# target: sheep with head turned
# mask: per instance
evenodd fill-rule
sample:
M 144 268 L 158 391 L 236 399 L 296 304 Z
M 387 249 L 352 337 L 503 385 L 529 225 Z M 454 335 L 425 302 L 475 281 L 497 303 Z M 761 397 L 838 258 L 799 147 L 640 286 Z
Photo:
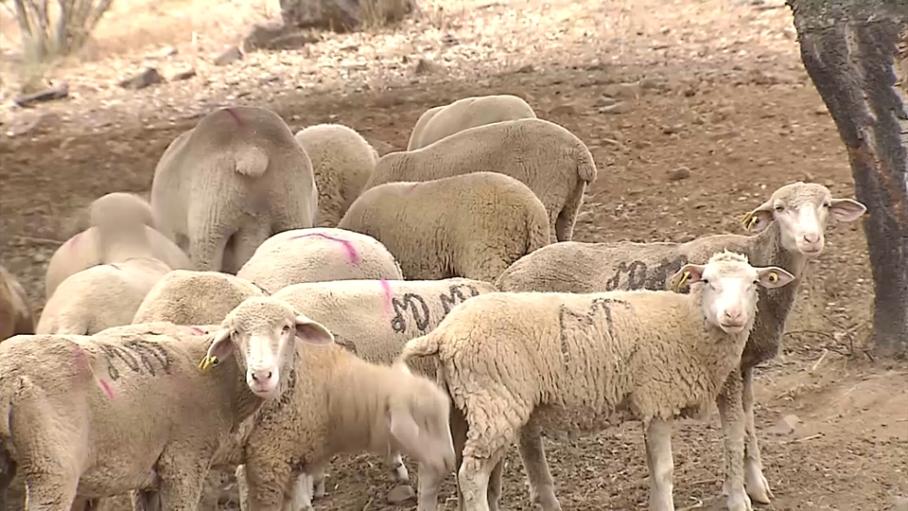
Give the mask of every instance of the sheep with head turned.
M 729 509 L 733 511 L 750 510 L 752 501 L 768 503 L 772 495 L 763 471 L 754 417 L 753 371 L 757 365 L 774 357 L 778 352 L 783 332 L 808 261 L 820 255 L 825 247 L 825 232 L 829 219 L 845 222 L 856 221 L 866 210 L 864 205 L 852 199 L 834 197 L 825 186 L 813 183 L 794 182 L 780 187 L 762 204 L 744 216 L 745 227 L 754 235 L 723 234 L 706 236 L 684 243 L 659 242 L 655 243 L 588 243 L 572 242 L 552 244 L 517 261 L 495 281 L 502 291 L 594 292 L 621 289 L 662 289 L 671 285 L 668 277 L 686 262 L 704 262 L 713 254 L 723 250 L 732 250 L 746 255 L 754 264 L 780 266 L 798 278 L 794 284 L 773 290 L 762 290 L 754 329 L 746 345 L 739 370 L 733 371 L 717 402 L 725 436 L 726 474 L 724 488 Z M 521 442 L 524 459 L 544 459 L 542 438 L 538 436 Z M 544 500 L 557 502 L 549 478 L 542 477 L 530 481 L 532 495 L 545 494 Z
M 530 105 L 520 97 L 507 94 L 463 97 L 446 105 L 436 106 L 423 113 L 416 122 L 410 137 L 407 148 L 408 151 L 422 148 L 455 133 L 474 127 L 505 121 L 537 117 Z

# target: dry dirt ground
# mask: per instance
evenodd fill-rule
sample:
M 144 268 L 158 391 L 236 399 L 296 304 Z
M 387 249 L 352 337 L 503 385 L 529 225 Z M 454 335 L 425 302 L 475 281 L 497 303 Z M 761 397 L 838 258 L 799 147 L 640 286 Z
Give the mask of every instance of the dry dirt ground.
M 186 31 L 206 29 L 166 20 L 168 5 L 143 19 L 145 44 L 131 52 L 110 50 L 115 44 L 98 39 L 111 53 L 87 63 L 71 63 L 50 76 L 75 82 L 73 98 L 28 111 L 4 109 L 0 142 L 0 222 L 2 262 L 24 281 L 37 308 L 43 303 L 42 275 L 68 216 L 92 199 L 109 191 L 147 191 L 155 163 L 167 144 L 204 112 L 220 104 L 240 103 L 273 107 L 294 129 L 326 120 L 348 124 L 389 148 L 403 148 L 416 118 L 429 107 L 467 95 L 510 92 L 528 99 L 540 116 L 566 126 L 590 145 L 601 175 L 589 192 L 576 236 L 580 241 L 685 240 L 701 234 L 742 231 L 736 220 L 784 182 L 807 179 L 827 184 L 836 196 L 853 196 L 852 181 L 845 154 L 831 119 L 801 67 L 789 12 L 776 3 L 755 5 L 729 0 L 554 1 L 458 2 L 432 2 L 428 13 L 398 29 L 342 36 L 331 35 L 304 51 L 253 54 L 227 68 L 180 60 L 203 45 Z M 825 253 L 811 264 L 781 356 L 758 371 L 758 416 L 767 476 L 775 494 L 771 510 L 903 510 L 908 492 L 908 365 L 872 360 L 865 352 L 872 287 L 861 225 L 833 226 Z M 599 434 L 548 443 L 548 454 L 565 510 L 625 510 L 646 508 L 646 468 L 640 426 L 631 424 Z M 675 440 L 675 504 L 690 509 L 721 509 L 721 438 L 715 413 L 707 422 L 678 424 Z M 317 502 L 317 510 L 415 509 L 415 504 L 389 505 L 384 496 L 392 486 L 382 464 L 372 456 L 340 457 L 330 469 L 329 496 Z M 149 61 L 149 52 L 166 43 L 180 51 L 160 65 L 164 70 L 194 64 L 201 76 L 133 92 L 120 91 L 111 81 Z M 519 459 L 513 453 L 508 459 L 503 500 L 505 509 L 530 509 Z M 415 74 L 414 64 L 424 56 L 434 63 L 427 74 Z M 211 36 L 205 54 L 211 54 L 231 38 Z M 669 172 L 686 166 L 690 177 L 670 181 Z M 782 427 L 786 415 L 794 428 Z

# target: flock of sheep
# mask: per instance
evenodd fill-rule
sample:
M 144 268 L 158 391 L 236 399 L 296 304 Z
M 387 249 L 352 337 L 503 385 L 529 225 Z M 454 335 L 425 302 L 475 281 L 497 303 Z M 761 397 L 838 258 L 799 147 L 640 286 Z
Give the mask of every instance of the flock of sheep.
M 503 456 L 516 440 L 528 478 L 531 499 L 547 511 L 561 509 L 542 445 L 542 433 L 602 430 L 615 421 L 640 420 L 644 427 L 652 511 L 672 510 L 672 419 L 702 415 L 717 403 L 725 440 L 724 492 L 729 510 L 742 511 L 773 497 L 763 472 L 754 420 L 753 368 L 775 355 L 807 261 L 822 253 L 827 220 L 856 221 L 866 209 L 854 199 L 834 198 L 823 185 L 797 182 L 783 186 L 743 218 L 750 235 L 716 234 L 684 243 L 570 242 L 585 190 L 598 173 L 590 151 L 577 137 L 559 125 L 538 118 L 528 103 L 512 95 L 471 97 L 425 111 L 415 126 L 407 150 L 381 156 L 354 130 L 337 124 L 311 126 L 294 135 L 279 115 L 261 108 L 237 107 L 215 110 L 168 145 L 155 170 L 150 200 L 117 191 L 94 200 L 82 231 L 60 246 L 45 272 L 47 303 L 36 326 L 22 288 L 5 269 L 0 275 L 0 336 L 0 388 L 0 487 L 24 486 L 27 510 L 97 509 L 116 495 L 130 494 L 134 509 L 196 510 L 210 470 L 235 471 L 242 509 L 285 511 L 312 509 L 312 500 L 324 493 L 326 464 L 338 453 L 366 451 L 386 456 L 390 474 L 401 484 L 410 480 L 402 456 L 418 461 L 418 510 L 436 510 L 440 483 L 455 470 L 460 508 L 470 511 L 498 510 Z

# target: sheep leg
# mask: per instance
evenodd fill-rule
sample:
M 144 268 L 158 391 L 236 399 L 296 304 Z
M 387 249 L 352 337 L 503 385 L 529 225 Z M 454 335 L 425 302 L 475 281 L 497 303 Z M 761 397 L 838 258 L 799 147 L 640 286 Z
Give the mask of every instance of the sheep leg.
M 743 373 L 743 405 L 745 416 L 745 426 L 746 436 L 744 466 L 745 470 L 745 486 L 748 494 L 753 502 L 764 504 L 769 504 L 773 496 L 767 480 L 763 473 L 763 469 L 758 441 L 756 434 L 754 411 L 753 380 L 753 368 L 744 368 Z
M 230 237 L 229 242 L 225 245 L 222 262 L 223 268 L 226 273 L 236 274 L 243 265 L 251 258 L 255 251 L 270 235 L 269 226 L 255 223 L 253 219 L 244 224 Z
M 438 493 L 439 489 L 446 474 L 432 469 L 430 466 L 420 463 L 418 469 L 418 498 L 417 511 L 436 511 L 437 507 Z
M 488 490 L 488 503 L 490 511 L 499 511 L 499 503 L 502 491 L 502 485 L 501 480 L 503 468 L 504 458 L 503 456 L 495 465 L 490 474 Z
M 724 437 L 724 449 L 726 473 L 723 488 L 723 493 L 726 497 L 726 503 L 729 511 L 752 511 L 752 504 L 744 488 L 743 460 L 744 454 L 745 420 L 742 399 L 742 378 L 740 370 L 735 369 L 728 377 L 718 397 L 717 401 Z
M 393 452 L 388 455 L 387 462 L 391 468 L 392 476 L 395 482 L 404 483 L 409 482 L 409 474 L 407 469 L 402 460 L 402 455 L 398 452 Z
M 245 467 L 245 478 L 247 486 L 247 511 L 277 511 L 281 509 L 285 500 L 285 493 L 293 494 L 293 476 L 291 467 L 288 463 L 266 458 L 260 462 L 255 460 L 247 460 Z M 309 478 L 307 482 L 312 482 Z
M 490 511 L 488 491 L 490 476 L 501 457 L 501 452 L 488 458 L 479 458 L 472 455 L 465 455 L 458 474 L 458 480 L 463 496 L 464 511 Z
M 671 445 L 672 421 L 653 417 L 646 426 L 644 433 L 650 484 L 649 507 L 650 511 L 674 511 L 673 494 L 673 459 Z
M 326 496 L 326 475 L 324 467 L 322 466 L 312 471 L 313 498 L 320 498 Z
M 462 412 L 452 404 L 450 411 L 449 419 L 452 437 L 452 441 L 455 453 L 455 474 L 459 474 L 461 468 L 463 463 L 463 453 L 467 439 L 468 427 L 466 420 Z M 463 511 L 464 501 L 462 490 L 459 482 L 459 478 L 455 478 L 457 499 L 459 511 Z M 432 500 L 432 507 L 426 507 L 425 511 L 434 511 L 436 504 L 436 500 Z M 437 494 L 441 481 L 439 480 L 434 489 L 434 495 L 438 495 Z M 420 493 L 423 487 L 420 484 Z M 420 496 L 420 502 L 422 502 L 422 496 Z M 423 508 L 417 511 L 424 511 Z
M 229 238 L 228 234 L 219 229 L 208 226 L 197 229 L 201 232 L 194 232 L 190 238 L 189 257 L 193 264 L 195 270 L 204 271 L 222 271 L 225 248 Z
M 554 482 L 545 455 L 540 427 L 531 421 L 520 430 L 518 448 L 527 475 L 531 502 L 539 504 L 543 511 L 560 511 L 561 507 L 554 490 Z
M 314 494 L 314 477 L 308 473 L 305 472 L 298 475 L 295 479 L 290 498 L 284 501 L 283 511 L 309 511 L 313 510 L 312 502 Z
M 73 477 L 58 473 L 50 472 L 34 473 L 28 474 L 32 471 L 26 471 L 26 485 L 25 508 L 29 511 L 58 511 L 71 509 L 75 501 L 78 482 L 78 477 Z
M 558 241 L 571 241 L 578 212 L 583 202 L 585 190 L 587 185 L 584 181 L 578 179 L 577 183 L 574 189 L 568 197 L 555 219 L 553 233 Z

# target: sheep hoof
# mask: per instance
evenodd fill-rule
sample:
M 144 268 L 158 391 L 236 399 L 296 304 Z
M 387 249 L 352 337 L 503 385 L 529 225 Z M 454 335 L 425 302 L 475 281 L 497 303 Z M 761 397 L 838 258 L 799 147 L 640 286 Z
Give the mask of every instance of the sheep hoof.
M 398 485 L 390 491 L 387 497 L 388 503 L 396 505 L 401 504 L 416 497 L 415 491 L 408 485 Z
M 751 501 L 747 494 L 743 491 L 729 493 L 727 497 L 726 503 L 728 511 L 753 511 Z
M 745 484 L 747 492 L 752 501 L 761 504 L 769 504 L 771 500 L 774 496 L 771 491 L 768 482 L 759 467 L 752 465 L 747 466 Z

